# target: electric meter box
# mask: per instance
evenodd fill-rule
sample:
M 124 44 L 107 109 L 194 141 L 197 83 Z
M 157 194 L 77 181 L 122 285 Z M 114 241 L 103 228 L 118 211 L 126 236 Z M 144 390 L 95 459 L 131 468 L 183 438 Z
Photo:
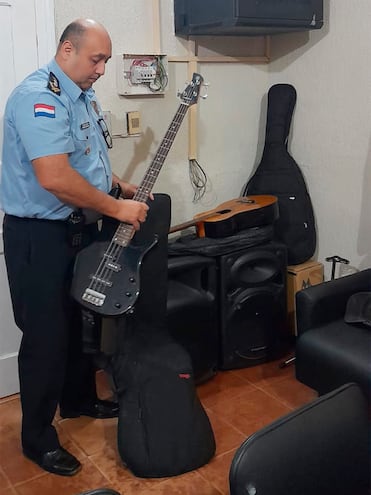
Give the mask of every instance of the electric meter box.
M 116 57 L 116 78 L 117 94 L 127 96 L 133 95 L 164 94 L 168 85 L 168 60 L 166 55 L 162 54 L 118 54 Z

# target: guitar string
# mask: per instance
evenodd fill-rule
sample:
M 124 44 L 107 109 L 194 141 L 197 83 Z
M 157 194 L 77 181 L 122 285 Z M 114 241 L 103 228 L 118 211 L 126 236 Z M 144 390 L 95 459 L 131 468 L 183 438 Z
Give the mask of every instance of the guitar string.
M 120 225 L 112 239 L 116 239 L 121 236 L 124 239 L 120 242 L 126 242 L 127 244 L 123 245 L 112 240 L 103 256 L 95 274 L 90 283 L 89 288 L 103 294 L 110 283 L 110 279 L 113 274 L 113 270 L 106 265 L 111 259 L 114 263 L 118 259 L 123 249 L 127 247 L 128 243 L 132 237 L 134 228 L 129 224 L 122 224 L 125 226 Z M 167 138 L 173 134 L 173 140 L 187 111 L 190 106 L 183 103 L 178 110 L 166 134 L 162 144 L 136 193 L 133 198 L 138 201 L 145 202 L 148 198 L 150 192 L 170 148 L 165 149 L 165 154 L 162 150 L 167 144 Z M 150 172 L 157 169 L 158 169 L 156 177 L 150 178 Z M 160 158 L 163 158 L 162 164 L 158 162 Z M 175 123 L 177 124 L 175 132 L 173 129 Z M 193 93 L 193 87 L 189 90 Z M 142 192 L 145 188 L 145 193 Z
M 119 244 L 113 240 L 110 244 L 101 261 L 89 287 L 90 288 L 104 293 L 105 289 L 109 285 L 113 270 L 107 266 L 107 262 L 106 259 L 112 259 L 113 262 L 118 259 L 121 254 L 121 252 L 127 245 L 123 246 L 122 242 L 129 242 L 133 234 L 133 228 L 127 223 L 123 229 L 121 224 L 112 239 L 117 239 L 121 235 L 116 235 L 118 231 L 123 231 L 123 241 Z M 164 146 L 168 144 L 167 139 L 168 135 L 174 134 L 174 138 L 179 128 L 181 123 L 189 106 L 182 103 L 168 130 L 158 152 L 156 154 L 152 164 L 138 189 L 138 194 L 134 194 L 134 199 L 144 202 L 148 199 L 149 192 L 152 188 L 146 189 L 146 194 L 141 198 L 140 198 L 147 181 L 151 186 L 151 180 L 149 180 L 150 173 L 157 165 L 158 169 L 156 177 L 152 181 L 152 187 L 164 161 L 158 164 L 160 156 L 162 158 L 162 151 L 164 147 L 166 152 L 163 156 L 164 160 L 170 148 Z M 173 127 L 177 127 L 176 132 L 172 131 Z M 191 87 L 189 91 L 194 92 L 193 87 Z M 177 122 L 178 118 L 178 126 L 172 125 Z M 185 91 L 183 95 L 187 92 Z
M 110 245 L 106 252 L 106 258 L 116 261 L 121 254 L 121 251 L 126 247 L 132 236 L 134 228 L 128 224 L 124 224 L 124 226 L 120 226 L 119 231 L 113 238 L 121 240 L 120 244 L 114 241 Z M 144 202 L 148 199 L 149 193 L 155 181 L 156 177 L 151 177 L 150 170 L 146 175 L 141 185 L 138 190 L 138 194 L 136 194 L 136 200 Z M 106 285 L 105 282 L 110 282 L 110 279 L 113 274 L 112 270 L 108 267 L 106 263 L 103 263 L 103 267 L 97 275 L 100 280 L 103 280 L 103 289 Z M 153 171 L 157 170 L 159 172 L 162 165 L 159 160 L 162 156 L 165 157 L 167 153 L 162 152 L 162 147 L 156 156 L 150 169 Z M 163 144 L 168 145 L 166 137 Z M 174 133 L 170 131 L 167 135 Z M 126 243 L 123 247 L 122 242 Z
M 136 195 L 136 199 L 140 201 L 145 202 L 148 197 L 150 188 L 154 183 L 154 178 L 150 176 L 150 172 L 148 172 L 145 177 Z M 114 236 L 114 239 L 122 239 L 121 243 L 130 240 L 133 232 L 133 228 L 128 224 L 124 224 L 124 227 L 120 226 L 119 233 Z M 111 244 L 106 252 L 109 257 L 117 258 L 117 256 L 122 249 L 127 246 L 123 246 L 114 241 Z M 159 162 L 159 158 L 162 155 L 160 151 L 156 156 L 151 167 L 150 166 L 151 170 L 160 169 L 161 165 Z M 112 274 L 112 270 L 106 266 L 106 262 L 103 267 L 107 270 L 103 270 L 109 273 L 107 274 Z M 102 271 L 99 275 L 99 279 L 106 278 Z M 143 188 L 145 193 L 143 195 Z

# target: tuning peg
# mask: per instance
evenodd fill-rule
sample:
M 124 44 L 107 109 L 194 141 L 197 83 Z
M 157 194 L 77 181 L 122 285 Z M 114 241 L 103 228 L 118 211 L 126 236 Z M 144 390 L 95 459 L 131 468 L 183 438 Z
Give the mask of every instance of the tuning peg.
M 210 84 L 209 83 L 205 83 L 205 81 L 202 85 L 204 89 L 205 88 L 206 91 L 205 92 L 203 95 L 200 95 L 200 98 L 205 99 L 209 96 L 208 95 L 207 88 L 208 88 Z

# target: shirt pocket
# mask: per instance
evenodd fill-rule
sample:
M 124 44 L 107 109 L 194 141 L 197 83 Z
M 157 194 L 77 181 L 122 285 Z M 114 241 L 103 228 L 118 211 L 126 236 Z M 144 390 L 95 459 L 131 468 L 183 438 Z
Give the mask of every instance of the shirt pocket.
M 92 142 L 91 127 L 92 124 L 90 122 L 86 122 L 81 124 L 76 125 L 72 131 L 72 136 L 74 141 L 75 147 L 76 152 L 82 155 L 90 155 Z

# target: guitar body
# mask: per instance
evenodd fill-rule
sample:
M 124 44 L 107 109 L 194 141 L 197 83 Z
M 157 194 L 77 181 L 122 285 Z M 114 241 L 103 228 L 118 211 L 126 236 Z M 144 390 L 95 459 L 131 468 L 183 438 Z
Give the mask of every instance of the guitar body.
M 256 195 L 254 196 L 245 196 L 222 203 L 217 208 L 195 215 L 193 220 L 175 226 L 170 229 L 169 234 L 195 225 L 198 237 L 222 238 L 230 236 L 235 234 L 242 230 L 253 227 L 271 224 L 279 217 L 278 209 L 277 198 L 271 195 Z
M 142 261 L 147 252 L 158 242 L 156 237 L 152 242 L 141 246 L 129 245 L 121 251 L 116 259 L 112 259 L 101 268 L 103 282 L 97 282 L 86 297 L 87 281 L 92 281 L 97 267 L 97 260 L 102 260 L 101 264 L 104 264 L 105 254 L 109 247 L 110 241 L 97 241 L 80 251 L 76 259 L 71 290 L 72 295 L 80 304 L 88 309 L 94 308 L 94 312 L 106 316 L 119 316 L 132 309 L 138 297 L 140 288 L 140 269 Z M 94 297 L 100 298 L 101 304 L 92 303 Z M 115 268 L 114 270 L 109 267 L 113 261 Z
M 199 237 L 204 237 L 219 238 L 233 235 L 244 229 L 273 223 L 278 217 L 278 210 L 277 199 L 273 196 L 258 195 L 254 196 L 242 197 L 223 203 L 215 210 L 213 215 L 201 222 L 196 223 L 197 233 Z M 202 216 L 211 212 L 205 212 Z M 197 215 L 193 218 L 197 221 Z

